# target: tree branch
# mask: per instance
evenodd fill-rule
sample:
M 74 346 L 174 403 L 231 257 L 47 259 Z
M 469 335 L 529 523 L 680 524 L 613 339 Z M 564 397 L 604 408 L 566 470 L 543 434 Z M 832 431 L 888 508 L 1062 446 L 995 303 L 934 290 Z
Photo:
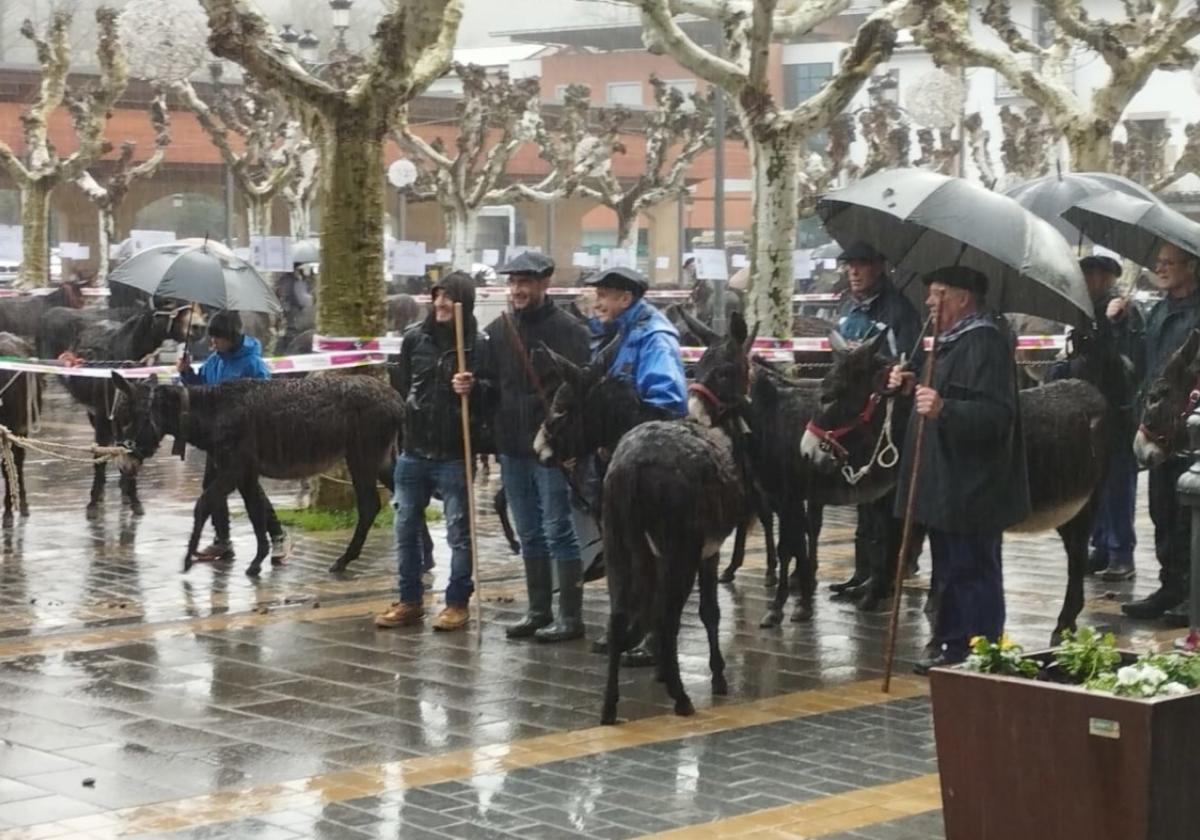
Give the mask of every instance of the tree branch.
M 749 82 L 747 71 L 735 63 L 717 56 L 697 45 L 683 30 L 674 19 L 668 0 L 630 0 L 641 10 L 643 25 L 650 37 L 667 49 L 680 64 L 701 78 L 732 93 L 740 89 Z

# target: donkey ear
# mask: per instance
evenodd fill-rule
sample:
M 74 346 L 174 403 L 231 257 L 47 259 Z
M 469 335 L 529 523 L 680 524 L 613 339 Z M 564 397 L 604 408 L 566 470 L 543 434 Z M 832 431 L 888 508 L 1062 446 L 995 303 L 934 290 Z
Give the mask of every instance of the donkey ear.
M 745 345 L 748 332 L 746 323 L 744 318 L 740 312 L 735 311 L 729 317 L 729 337 L 739 345 Z
M 886 348 L 890 328 L 885 327 L 868 341 L 869 353 L 872 357 Z
M 831 350 L 837 354 L 844 354 L 849 352 L 851 348 L 845 338 L 835 329 L 830 332 L 828 338 Z
M 595 359 L 589 367 L 589 370 L 597 374 L 595 378 L 599 378 L 606 374 L 611 367 L 616 356 L 621 343 L 621 335 L 618 333 L 602 348 Z
M 748 355 L 752 350 L 758 334 L 760 324 L 756 321 L 753 328 L 742 342 L 742 349 L 744 353 Z
M 683 321 L 687 327 L 696 337 L 700 339 L 705 346 L 710 346 L 719 340 L 719 335 L 713 330 L 690 314 L 682 307 L 677 304 L 673 305 L 675 311 Z
M 582 380 L 585 371 L 568 359 L 558 354 L 542 341 L 540 349 L 563 381 L 575 386 Z
M 1190 362 L 1197 359 L 1200 354 L 1200 329 L 1193 329 L 1180 352 L 1181 356 Z
M 111 374 L 111 378 L 118 391 L 131 398 L 133 396 L 131 384 L 115 370 Z

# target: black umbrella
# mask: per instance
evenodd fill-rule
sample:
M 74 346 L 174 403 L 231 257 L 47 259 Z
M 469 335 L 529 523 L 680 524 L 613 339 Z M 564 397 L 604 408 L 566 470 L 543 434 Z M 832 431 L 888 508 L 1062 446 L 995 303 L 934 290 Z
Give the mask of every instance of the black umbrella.
M 252 266 L 218 243 L 196 240 L 185 240 L 144 249 L 131 257 L 112 273 L 108 282 L 133 286 L 153 296 L 197 303 L 214 308 L 278 314 L 282 309 L 273 290 Z
M 1092 321 L 1093 308 L 1071 246 L 1049 223 L 1030 213 L 1013 200 L 968 181 L 923 170 L 901 169 L 881 172 L 822 198 L 816 208 L 830 234 L 845 246 L 862 240 L 884 255 L 902 276 L 923 273 L 945 266 L 962 265 L 979 270 L 989 277 L 988 305 L 999 311 L 1025 313 L 1079 326 Z M 923 304 L 924 291 L 917 283 L 908 283 L 906 290 L 915 303 Z
M 1120 175 L 1099 172 L 1063 173 L 1059 172 L 1019 184 L 1006 191 L 1006 195 L 1034 214 L 1049 222 L 1074 246 L 1080 244 L 1080 231 L 1062 216 L 1067 209 L 1088 198 L 1118 192 L 1151 201 L 1158 201 L 1155 195 L 1143 186 Z
M 1092 241 L 1152 270 L 1156 267 L 1159 249 L 1165 244 L 1175 245 L 1189 254 L 1200 256 L 1200 225 L 1157 200 L 1151 201 L 1122 194 L 1111 194 L 1084 199 L 1063 213 L 1064 218 L 1076 226 Z

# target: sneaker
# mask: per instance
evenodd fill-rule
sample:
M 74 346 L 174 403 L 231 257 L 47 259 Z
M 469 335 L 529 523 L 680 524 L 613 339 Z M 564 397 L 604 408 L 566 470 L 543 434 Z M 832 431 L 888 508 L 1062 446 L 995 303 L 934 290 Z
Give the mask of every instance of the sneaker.
M 1106 582 L 1119 582 L 1132 580 L 1136 575 L 1136 571 L 1132 561 L 1125 563 L 1121 563 L 1115 560 L 1110 560 L 1109 565 L 1099 573 L 1100 578 Z
M 210 545 L 196 552 L 195 559 L 196 562 L 227 562 L 233 560 L 235 555 L 232 543 L 228 540 L 214 540 Z
M 434 631 L 450 631 L 457 630 L 465 626 L 469 621 L 469 611 L 467 605 L 447 604 L 434 620 L 433 627 Z
M 270 558 L 273 565 L 281 565 L 289 557 L 291 550 L 291 543 L 290 536 L 285 532 L 277 537 L 271 537 L 271 545 Z
M 374 622 L 376 627 L 387 628 L 418 625 L 423 621 L 425 614 L 423 604 L 405 604 L 395 601 L 389 610 L 376 616 Z

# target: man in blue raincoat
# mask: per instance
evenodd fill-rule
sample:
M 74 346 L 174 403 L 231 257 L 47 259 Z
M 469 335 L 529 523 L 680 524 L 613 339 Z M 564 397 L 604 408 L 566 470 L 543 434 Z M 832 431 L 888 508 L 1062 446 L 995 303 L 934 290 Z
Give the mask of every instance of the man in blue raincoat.
M 263 359 L 261 343 L 254 337 L 244 334 L 241 319 L 236 311 L 223 310 L 213 315 L 207 328 L 212 352 L 196 372 L 193 368 L 187 353 L 181 355 L 177 364 L 180 382 L 187 386 L 215 385 L 221 382 L 237 379 L 267 379 L 271 374 Z M 233 559 L 234 553 L 230 535 L 229 513 L 226 499 L 220 499 L 213 508 L 212 517 L 216 538 L 211 545 L 197 552 L 197 561 L 228 561 Z M 267 526 L 271 541 L 271 561 L 276 564 L 282 563 L 289 551 L 287 536 L 261 486 L 256 485 L 256 492 L 265 504 L 267 515 Z M 207 487 L 214 476 L 213 464 L 210 458 L 206 463 L 202 486 Z
M 609 375 L 625 378 L 632 382 L 641 401 L 656 410 L 664 420 L 679 419 L 687 414 L 687 389 L 677 330 L 663 314 L 643 299 L 649 284 L 641 274 L 630 268 L 619 267 L 600 272 L 584 282 L 596 290 L 595 312 L 602 338 L 598 348 L 606 346 L 615 336 L 619 343 L 608 371 Z M 625 654 L 622 661 L 629 666 L 646 666 L 654 664 L 654 641 L 649 636 Z M 604 465 L 598 464 L 589 483 L 592 490 L 590 503 L 598 511 Z M 605 641 L 598 641 L 592 648 L 599 653 L 606 649 Z

